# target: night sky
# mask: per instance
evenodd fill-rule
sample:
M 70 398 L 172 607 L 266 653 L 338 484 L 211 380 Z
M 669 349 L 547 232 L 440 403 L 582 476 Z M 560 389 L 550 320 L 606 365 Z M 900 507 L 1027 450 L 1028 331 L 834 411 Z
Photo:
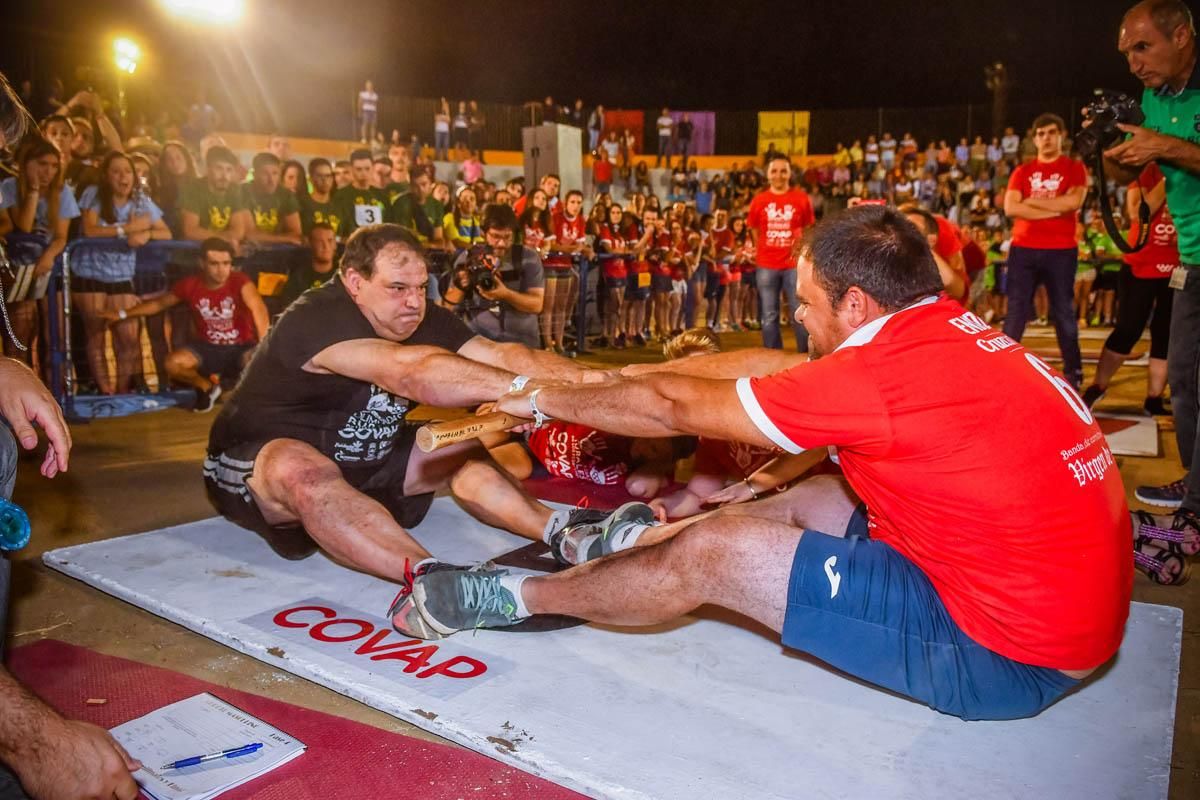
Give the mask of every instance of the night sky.
M 1073 0 L 1035 3 L 968 0 L 920 3 L 808 0 L 751 7 L 743 2 L 553 2 L 546 0 L 450 3 L 402 0 L 247 0 L 247 16 L 236 32 L 198 33 L 171 19 L 152 0 L 39 0 L 6 11 L 0 38 L 0 66 L 10 77 L 68 75 L 73 64 L 88 59 L 106 65 L 112 33 L 128 32 L 149 52 L 138 79 L 159 87 L 211 80 L 215 69 L 253 89 L 276 112 L 286 117 L 289 104 L 325 104 L 341 113 L 357 83 L 370 75 L 381 93 L 519 102 L 552 94 L 562 103 L 579 97 L 612 106 L 649 108 L 661 104 L 695 109 L 826 108 L 944 105 L 988 101 L 982 70 L 985 64 L 1001 58 L 1011 71 L 1014 101 L 1084 96 L 1093 86 L 1137 89 L 1115 47 L 1116 29 L 1126 0 Z

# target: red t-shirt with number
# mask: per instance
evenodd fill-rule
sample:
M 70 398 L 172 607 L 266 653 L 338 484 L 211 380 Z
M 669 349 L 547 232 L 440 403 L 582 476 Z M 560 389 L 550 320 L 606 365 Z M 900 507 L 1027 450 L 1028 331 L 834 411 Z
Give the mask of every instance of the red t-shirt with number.
M 631 439 L 607 433 L 583 425 L 559 421 L 552 421 L 530 432 L 527 442 L 535 457 L 553 476 L 590 482 L 600 485 L 613 485 L 621 482 L 629 470 Z
M 769 190 L 756 194 L 750 205 L 747 217 L 747 226 L 758 231 L 757 266 L 783 270 L 795 268 L 796 264 L 791 254 L 793 246 L 800 237 L 803 229 L 815 223 L 815 215 L 807 193 L 799 189 L 792 189 L 777 195 Z
M 174 284 L 171 292 L 188 306 L 192 314 L 195 332 L 201 342 L 214 345 L 240 345 L 253 344 L 258 340 L 252 314 L 241 298 L 242 288 L 250 283 L 250 279 L 241 271 L 233 271 L 223 285 L 216 289 L 208 288 L 200 275 L 187 276 Z
M 1168 278 L 1181 263 L 1176 228 L 1170 211 L 1165 201 L 1150 221 L 1151 232 L 1145 247 L 1136 253 L 1126 254 L 1123 259 L 1130 265 L 1133 276 L 1142 279 L 1153 279 Z M 1139 177 L 1137 184 L 1143 193 L 1150 192 L 1164 177 L 1157 163 L 1151 162 Z M 1137 240 L 1140 227 L 1139 221 L 1135 218 L 1128 238 L 1132 242 Z
M 1065 195 L 1073 188 L 1087 185 L 1086 168 L 1082 162 L 1064 155 L 1050 162 L 1035 161 L 1020 165 L 1014 170 L 1008 185 L 1009 191 L 1020 191 L 1022 199 L 1047 199 Z M 1014 219 L 1012 245 L 1021 247 L 1041 249 L 1076 249 L 1076 211 L 1069 211 L 1050 218 L 1038 220 Z
M 1034 355 L 951 300 L 933 298 L 862 327 L 834 353 L 775 375 L 738 381 L 737 390 L 744 409 L 768 438 L 789 452 L 836 445 L 844 475 L 868 508 L 871 537 L 895 548 L 928 576 L 953 619 L 971 639 L 999 654 L 1027 664 L 1068 670 L 1094 668 L 1112 656 L 1121 641 L 1132 589 L 1131 528 L 1123 484 L 1105 439 L 1085 404 L 1060 375 Z

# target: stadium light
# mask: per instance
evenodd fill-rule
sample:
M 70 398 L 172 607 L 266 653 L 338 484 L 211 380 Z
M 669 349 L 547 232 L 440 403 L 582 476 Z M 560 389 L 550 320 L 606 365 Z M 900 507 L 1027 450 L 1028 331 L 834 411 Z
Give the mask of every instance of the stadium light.
M 141 51 L 137 44 L 130 39 L 121 37 L 114 40 L 114 57 L 117 68 L 124 73 L 133 74 L 136 69 L 138 61 L 141 56 Z
M 162 0 L 163 4 L 168 11 L 178 16 L 187 18 L 193 21 L 212 24 L 227 24 L 235 22 L 241 18 L 244 4 L 242 0 Z

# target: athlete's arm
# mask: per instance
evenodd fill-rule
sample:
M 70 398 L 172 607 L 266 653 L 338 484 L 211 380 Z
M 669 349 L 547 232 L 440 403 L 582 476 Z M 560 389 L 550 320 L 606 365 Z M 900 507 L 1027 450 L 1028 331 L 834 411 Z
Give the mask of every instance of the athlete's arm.
M 495 342 L 482 336 L 475 336 L 456 351 L 462 357 L 481 364 L 494 365 L 515 375 L 524 375 L 542 381 L 582 382 L 584 373 L 592 372 L 571 360 L 555 354 L 533 349 L 520 344 Z M 493 395 L 490 399 L 494 399 L 499 395 Z
M 760 377 L 789 369 L 807 361 L 807 354 L 799 354 L 765 348 L 754 348 L 745 350 L 690 357 L 655 363 L 633 364 L 621 368 L 620 373 L 623 377 L 634 377 L 655 373 L 668 373 L 713 379 L 734 379 L 742 377 Z
M 321 350 L 304 366 L 304 370 L 320 374 L 336 374 L 377 385 L 394 394 L 426 404 L 444 407 L 471 406 L 497 398 L 509 388 L 516 373 L 492 367 L 433 346 L 403 345 L 378 339 L 360 339 L 340 342 Z
M 621 435 L 644 437 L 660 437 L 676 435 L 700 435 L 768 447 L 774 444 L 756 426 L 743 409 L 733 380 L 713 380 L 680 375 L 656 374 L 639 378 L 616 380 L 601 384 L 548 386 L 540 388 L 536 400 L 539 410 L 553 418 L 576 422 Z M 497 403 L 497 409 L 519 417 L 532 418 L 529 390 L 505 395 Z
M 257 338 L 260 343 L 266 335 L 269 325 L 269 313 L 261 296 L 253 284 L 248 282 L 243 285 L 240 294 L 242 302 L 246 305 L 252 316 L 256 330 Z

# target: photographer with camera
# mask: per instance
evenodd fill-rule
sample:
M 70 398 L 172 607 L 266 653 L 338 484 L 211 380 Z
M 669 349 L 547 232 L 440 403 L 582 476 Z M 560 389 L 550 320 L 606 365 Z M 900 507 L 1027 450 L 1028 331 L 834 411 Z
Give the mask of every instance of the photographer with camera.
M 514 243 L 517 219 L 512 207 L 491 203 L 484 208 L 480 225 L 485 241 L 458 255 L 449 273 L 450 280 L 443 293 L 445 305 L 459 314 L 473 332 L 496 342 L 516 342 L 537 350 L 540 346 L 538 319 L 544 304 L 544 273 L 541 260 L 536 250 Z
M 1117 48 L 1126 57 L 1131 72 L 1145 85 L 1140 112 L 1132 101 L 1127 105 L 1100 100 L 1084 111 L 1090 123 L 1083 133 L 1096 139 L 1104 151 L 1103 169 L 1118 182 L 1135 181 L 1145 165 L 1156 161 L 1166 178 L 1166 201 L 1174 218 L 1181 266 L 1171 275 L 1170 286 L 1175 290 L 1168 356 L 1168 378 L 1180 457 L 1188 475 L 1162 487 L 1142 486 L 1135 493 L 1142 502 L 1180 510 L 1171 527 L 1197 527 L 1196 514 L 1200 513 L 1200 468 L 1200 437 L 1196 436 L 1200 411 L 1200 188 L 1200 76 L 1197 72 L 1196 32 L 1191 13 L 1183 0 L 1146 0 L 1132 7 L 1122 19 Z

